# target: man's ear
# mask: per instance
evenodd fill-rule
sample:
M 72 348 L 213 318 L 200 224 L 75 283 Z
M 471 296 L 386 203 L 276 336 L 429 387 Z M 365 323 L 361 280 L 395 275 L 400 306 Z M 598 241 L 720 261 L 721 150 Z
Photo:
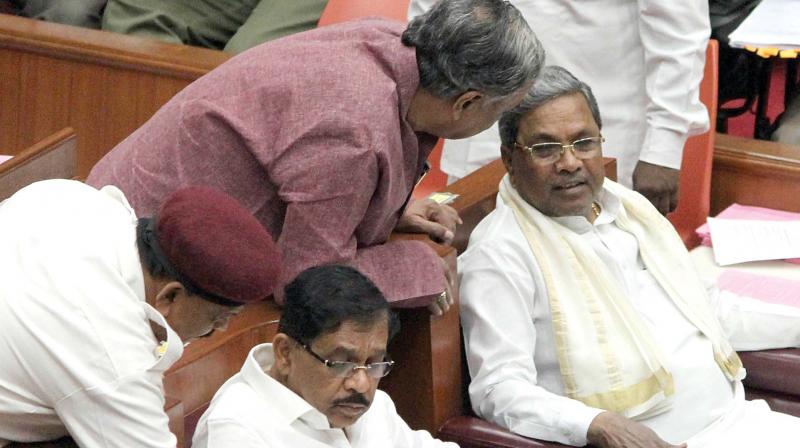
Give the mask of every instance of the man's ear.
M 284 377 L 288 374 L 289 367 L 291 366 L 291 361 L 290 354 L 295 343 L 288 335 L 279 332 L 272 339 L 274 358 L 274 366 L 278 374 Z
M 512 186 L 516 188 L 515 177 L 515 171 L 513 163 L 513 149 L 508 147 L 504 145 L 501 145 L 501 158 L 509 176 L 509 180 Z
M 501 158 L 506 169 L 509 174 L 509 176 L 513 176 L 513 171 L 514 171 L 512 163 L 512 149 L 504 145 L 501 145 L 500 154 L 501 152 Z
M 453 103 L 452 108 L 454 121 L 460 119 L 464 113 L 468 111 L 468 109 L 473 108 L 478 106 L 478 102 L 484 98 L 483 94 L 477 91 L 467 91 L 456 98 Z
M 154 302 L 154 308 L 166 318 L 169 314 L 177 298 L 187 295 L 187 291 L 181 283 L 177 281 L 170 281 L 163 285 L 156 295 Z

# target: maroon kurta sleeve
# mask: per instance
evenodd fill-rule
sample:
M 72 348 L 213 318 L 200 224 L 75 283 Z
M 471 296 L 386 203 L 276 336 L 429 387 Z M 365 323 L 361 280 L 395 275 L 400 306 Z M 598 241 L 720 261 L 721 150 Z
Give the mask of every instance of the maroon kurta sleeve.
M 384 216 L 382 222 L 365 222 L 368 210 L 374 203 L 378 182 L 389 182 L 382 175 L 369 133 L 361 132 L 360 127 L 340 116 L 335 125 L 309 123 L 306 130 L 294 140 L 290 148 L 274 158 L 253 159 L 263 167 L 272 183 L 277 186 L 277 202 L 268 207 L 284 208 L 283 220 L 277 240 L 284 256 L 284 270 L 281 281 L 275 291 L 275 297 L 279 304 L 284 300 L 283 287 L 306 268 L 328 263 L 350 264 L 368 276 L 392 302 L 399 306 L 425 306 L 444 289 L 445 280 L 442 265 L 435 251 L 422 242 L 400 241 L 365 246 L 355 237 L 359 226 L 385 225 L 391 223 L 386 229 L 394 228 L 397 219 Z M 241 132 L 231 132 L 236 125 L 220 118 L 226 115 L 212 105 L 195 101 L 190 108 L 185 108 L 181 123 L 180 144 L 183 153 L 202 153 L 208 145 L 202 142 L 212 141 L 220 148 L 242 145 Z M 397 211 L 384 210 L 387 216 Z

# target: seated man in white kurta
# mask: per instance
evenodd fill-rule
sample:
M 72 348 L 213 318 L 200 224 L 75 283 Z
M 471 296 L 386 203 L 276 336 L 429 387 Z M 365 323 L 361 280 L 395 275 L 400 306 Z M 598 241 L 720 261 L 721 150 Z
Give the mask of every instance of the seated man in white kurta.
M 599 447 L 780 447 L 797 446 L 800 419 L 771 411 L 763 401 L 744 401 L 742 381 L 745 372 L 735 351 L 799 345 L 800 315 L 796 310 L 757 304 L 747 299 L 710 295 L 697 276 L 683 244 L 670 225 L 644 197 L 605 178 L 601 150 L 602 137 L 598 107 L 589 87 L 560 67 L 546 67 L 521 105 L 501 117 L 502 158 L 509 174 L 502 180 L 495 210 L 475 228 L 467 251 L 458 259 L 461 282 L 461 316 L 471 377 L 470 396 L 475 413 L 522 435 L 579 446 L 589 443 Z
M 394 363 L 387 357 L 387 343 L 398 330 L 398 322 L 381 291 L 366 277 L 352 267 L 329 265 L 305 270 L 285 288 L 286 299 L 277 333 L 272 343 L 258 345 L 251 350 L 240 372 L 225 383 L 214 397 L 209 408 L 199 422 L 193 441 L 194 448 L 330 448 L 457 448 L 456 444 L 434 440 L 428 432 L 411 430 L 397 413 L 390 397 L 376 388 L 381 378 L 387 374 Z
M 166 198 L 155 217 L 138 219 L 120 190 L 111 186 L 98 190 L 76 181 L 50 180 L 32 184 L 0 203 L 0 445 L 49 441 L 68 435 L 81 447 L 176 448 L 176 437 L 169 431 L 162 387 L 162 373 L 181 356 L 184 343 L 223 328 L 245 303 L 267 298 L 279 277 L 280 258 L 272 238 L 247 210 L 229 196 L 207 187 L 182 188 Z

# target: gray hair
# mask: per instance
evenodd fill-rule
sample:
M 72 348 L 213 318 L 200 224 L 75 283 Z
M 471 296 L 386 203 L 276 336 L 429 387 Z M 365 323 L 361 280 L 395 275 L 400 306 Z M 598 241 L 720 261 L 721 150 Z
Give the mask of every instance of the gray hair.
M 557 98 L 574 93 L 581 93 L 587 101 L 592 115 L 598 127 L 603 128 L 597 101 L 590 87 L 585 83 L 579 80 L 567 70 L 559 66 L 547 66 L 542 69 L 540 74 L 536 79 L 533 86 L 518 106 L 502 114 L 499 120 L 499 129 L 502 146 L 513 147 L 517 137 L 520 122 L 523 116 L 535 109 Z
M 503 97 L 514 93 L 536 77 L 544 63 L 544 49 L 518 10 L 505 0 L 441 0 L 425 13 L 414 18 L 402 35 L 402 41 L 406 46 L 415 47 L 421 86 L 432 94 L 441 98 L 451 98 L 471 90 L 482 92 L 490 97 Z

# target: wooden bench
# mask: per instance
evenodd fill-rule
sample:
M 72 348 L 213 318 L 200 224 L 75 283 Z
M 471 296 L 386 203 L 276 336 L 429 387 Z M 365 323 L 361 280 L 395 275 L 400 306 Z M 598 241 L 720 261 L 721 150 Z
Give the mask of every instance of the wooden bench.
M 68 126 L 74 128 L 80 137 L 78 148 L 78 177 L 85 178 L 93 165 L 117 144 L 152 116 L 160 107 L 185 86 L 231 57 L 223 52 L 52 23 L 0 14 L 0 104 L 0 149 L 14 155 L 56 131 Z
M 49 179 L 73 179 L 76 174 L 76 156 L 77 152 L 75 132 L 70 128 L 65 128 L 49 136 L 16 154 L 10 159 L 0 165 L 0 201 L 6 199 L 23 187 L 34 182 Z

